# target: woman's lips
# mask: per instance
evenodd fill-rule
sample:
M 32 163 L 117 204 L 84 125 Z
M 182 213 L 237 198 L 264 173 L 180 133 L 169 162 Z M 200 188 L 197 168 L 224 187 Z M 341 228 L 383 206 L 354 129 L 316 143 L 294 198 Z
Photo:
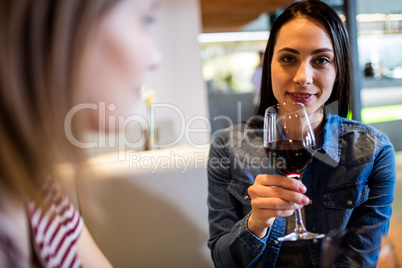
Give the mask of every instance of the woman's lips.
M 295 102 L 306 103 L 307 103 L 313 99 L 315 95 L 316 94 L 300 93 L 287 93 L 290 99 Z

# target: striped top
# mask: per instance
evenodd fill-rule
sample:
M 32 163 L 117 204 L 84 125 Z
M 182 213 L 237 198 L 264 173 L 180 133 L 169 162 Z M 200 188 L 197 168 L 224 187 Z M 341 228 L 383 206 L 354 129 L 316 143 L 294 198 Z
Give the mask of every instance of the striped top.
M 40 206 L 32 202 L 28 206 L 28 214 L 32 232 L 32 238 L 37 259 L 42 267 L 81 267 L 81 263 L 77 255 L 76 242 L 80 234 L 83 227 L 83 221 L 78 212 L 63 193 L 59 184 L 54 181 L 50 181 L 42 187 L 45 198 Z

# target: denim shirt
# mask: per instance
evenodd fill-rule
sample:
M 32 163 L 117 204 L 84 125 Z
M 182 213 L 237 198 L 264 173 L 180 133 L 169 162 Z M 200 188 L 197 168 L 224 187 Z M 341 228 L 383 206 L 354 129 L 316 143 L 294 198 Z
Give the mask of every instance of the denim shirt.
M 381 243 L 381 236 L 387 234 L 391 217 L 393 196 L 396 177 L 395 154 L 393 147 L 387 136 L 370 126 L 334 115 L 327 115 L 326 123 L 314 157 L 302 175 L 303 182 L 307 188 L 306 194 L 312 202 L 304 207 L 306 228 L 311 232 L 327 234 L 331 232 L 353 230 L 342 238 L 342 247 L 343 253 L 338 256 L 336 267 L 376 267 Z M 259 174 L 277 174 L 270 159 L 266 157 L 263 145 L 262 124 L 252 124 L 248 121 L 220 131 L 213 137 L 208 162 L 208 197 L 210 237 L 208 243 L 215 267 L 274 267 L 282 244 L 277 238 L 284 235 L 287 218 L 277 218 L 262 240 L 247 230 L 247 223 L 251 208 L 251 200 L 247 191 Z M 308 241 L 313 267 L 320 267 L 323 239 Z

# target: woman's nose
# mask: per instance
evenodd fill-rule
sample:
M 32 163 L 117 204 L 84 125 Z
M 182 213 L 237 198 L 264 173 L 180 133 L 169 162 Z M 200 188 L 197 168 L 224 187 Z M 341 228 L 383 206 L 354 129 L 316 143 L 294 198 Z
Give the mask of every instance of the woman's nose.
M 293 81 L 301 86 L 305 86 L 313 82 L 313 72 L 312 68 L 308 63 L 302 62 L 299 66 L 296 73 L 294 78 Z

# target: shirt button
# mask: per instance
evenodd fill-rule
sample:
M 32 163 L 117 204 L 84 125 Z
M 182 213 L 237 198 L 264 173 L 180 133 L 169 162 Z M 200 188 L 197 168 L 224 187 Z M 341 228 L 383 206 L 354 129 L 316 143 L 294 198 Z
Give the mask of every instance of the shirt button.
M 256 247 L 259 248 L 261 247 L 261 244 L 257 244 Z
M 310 205 L 313 204 L 313 200 L 310 199 L 309 203 Z
M 348 205 L 352 205 L 353 203 L 353 201 L 349 200 L 347 202 Z
M 316 244 L 318 243 L 318 240 L 317 239 L 313 239 L 313 243 Z
M 249 196 L 245 196 L 244 199 L 245 200 L 247 201 L 249 198 Z
M 276 240 L 273 241 L 274 245 L 278 245 L 278 241 Z

